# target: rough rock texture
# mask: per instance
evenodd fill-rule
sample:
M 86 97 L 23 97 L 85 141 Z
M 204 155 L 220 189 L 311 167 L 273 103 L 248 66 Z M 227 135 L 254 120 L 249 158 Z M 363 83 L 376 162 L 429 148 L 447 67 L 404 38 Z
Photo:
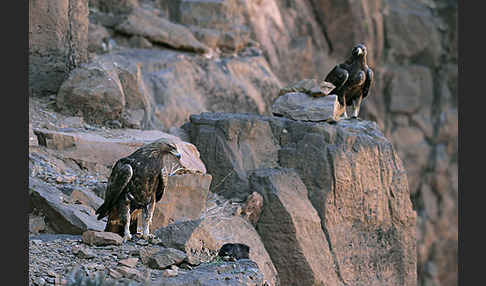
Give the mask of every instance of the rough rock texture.
M 82 241 L 87 244 L 90 245 L 102 246 L 107 245 L 121 245 L 123 241 L 122 237 L 115 233 L 110 232 L 94 231 L 87 231 L 82 234 Z
M 246 219 L 255 226 L 257 223 L 260 217 L 263 206 L 263 198 L 259 193 L 255 192 L 254 192 L 248 196 L 241 210 L 241 216 Z
M 116 30 L 125 34 L 142 36 L 148 39 L 152 42 L 161 44 L 165 44 L 177 49 L 194 51 L 197 52 L 204 52 L 209 50 L 194 37 L 189 29 L 181 25 L 175 24 L 163 18 L 159 17 L 152 12 L 148 10 L 140 8 L 134 8 L 128 17 L 115 27 Z
M 87 60 L 88 56 L 87 46 L 88 47 L 87 35 L 88 27 L 88 0 L 75 1 L 73 0 L 57 0 L 53 1 L 41 0 L 39 1 L 29 1 L 29 92 L 31 96 L 43 96 L 55 94 L 60 86 L 71 70 Z
M 153 269 L 164 269 L 169 267 L 172 265 L 178 265 L 186 259 L 187 255 L 182 251 L 176 249 L 170 248 L 164 248 L 150 255 L 146 258 L 144 263 L 148 266 Z
M 193 270 L 184 274 L 173 277 L 164 277 L 157 281 L 154 285 L 163 286 L 224 286 L 228 285 L 235 286 L 264 286 L 264 281 L 263 276 L 255 262 L 247 259 L 243 259 L 235 262 L 227 262 L 204 264 L 194 268 Z
M 166 248 L 152 244 L 136 238 L 121 245 L 94 246 L 83 243 L 80 235 L 43 234 L 29 237 L 29 285 L 34 286 L 59 284 L 68 286 L 85 285 L 128 286 L 167 285 L 263 285 L 263 276 L 254 261 L 244 260 L 233 262 L 215 262 L 207 263 L 198 267 L 191 267 L 184 263 L 166 270 L 152 269 L 143 263 L 140 258 L 146 249 L 152 249 L 158 254 Z M 165 277 L 163 272 L 171 270 L 175 277 Z M 78 254 L 82 252 L 89 252 L 91 256 L 87 257 Z M 190 284 L 180 284 L 184 281 Z M 197 280 L 204 283 L 197 284 Z M 212 284 L 217 282 L 226 284 Z
M 324 279 L 319 273 L 326 273 L 342 285 L 368 285 L 375 284 L 398 285 L 416 285 L 416 215 L 412 208 L 406 173 L 401 161 L 391 143 L 384 136 L 376 124 L 368 121 L 346 120 L 333 124 L 295 121 L 284 118 L 222 113 L 205 113 L 191 116 L 191 123 L 187 126 L 193 143 L 197 146 L 209 172 L 214 176 L 211 190 L 229 198 L 243 198 L 256 190 L 264 196 L 264 206 L 257 228 L 282 279 L 290 279 L 294 274 L 286 259 L 284 255 L 289 251 L 288 245 L 275 242 L 279 240 L 277 234 L 288 232 L 302 260 L 301 277 L 307 277 L 306 285 L 316 285 Z M 331 274 L 325 269 L 329 264 L 322 262 L 324 258 L 312 258 L 309 253 L 315 253 L 316 249 L 306 248 L 317 244 L 326 251 L 325 242 L 329 245 L 329 254 L 325 258 L 332 262 L 335 271 Z M 317 234 L 308 235 L 312 224 L 319 224 L 322 243 L 308 242 L 302 238 L 317 239 Z M 319 216 L 305 221 L 300 216 L 304 210 L 311 211 L 311 205 Z M 279 167 L 293 168 L 297 174 L 274 174 L 272 170 Z M 271 223 L 276 217 L 288 220 L 284 223 Z M 271 169 L 267 172 L 259 173 L 258 169 Z M 298 205 L 296 197 L 303 199 Z M 291 239 L 282 239 L 286 244 Z M 266 236 L 271 243 L 265 243 Z M 309 213 L 306 218 L 313 217 Z
M 131 129 L 117 130 L 107 133 L 96 132 L 81 130 L 70 130 L 67 132 L 43 129 L 35 129 L 34 132 L 37 136 L 41 146 L 56 150 L 66 158 L 92 163 L 96 163 L 107 166 L 111 166 L 117 160 L 130 154 L 145 144 L 151 143 L 156 140 L 165 140 L 173 142 L 176 144 L 182 156 L 180 161 L 181 165 L 189 170 L 200 172 L 204 174 L 206 171 L 204 164 L 200 159 L 198 149 L 192 144 L 184 141 L 173 135 L 155 130 L 141 130 Z
M 176 222 L 198 219 L 205 210 L 207 198 L 212 177 L 208 174 L 182 174 L 184 175 L 169 176 L 167 188 L 162 197 L 157 203 L 154 212 L 151 228 L 152 231 L 170 224 Z
M 339 272 L 335 270 L 333 259 L 326 237 L 321 229 L 321 221 L 318 214 L 308 199 L 307 190 L 297 174 L 293 170 L 281 171 L 274 169 L 262 169 L 254 172 L 250 178 L 252 189 L 262 194 L 264 198 L 264 206 L 261 217 L 257 225 L 258 232 L 276 267 L 282 285 L 344 285 Z
M 96 220 L 94 214 L 94 210 L 81 204 L 69 204 L 70 197 L 66 195 L 58 189 L 48 184 L 37 178 L 29 177 L 29 207 L 34 207 L 45 215 L 47 222 L 52 229 L 58 233 L 76 234 L 80 234 L 86 230 L 103 230 L 105 222 Z
M 219 49 L 235 51 L 239 51 L 250 42 L 250 30 L 244 21 L 242 5 L 238 5 L 238 1 L 183 1 L 178 0 L 174 1 L 160 1 L 167 3 L 167 10 L 169 18 L 173 21 L 179 23 L 189 26 L 197 37 L 214 49 Z
M 162 227 L 155 231 L 155 235 L 160 238 L 163 245 L 185 251 L 188 256 L 188 263 L 195 264 L 211 261 L 217 254 L 222 245 L 226 243 L 244 243 L 250 247 L 250 259 L 256 262 L 265 279 L 272 285 L 280 285 L 278 279 L 277 272 L 258 234 L 250 223 L 239 216 L 234 216 L 224 205 L 211 207 L 198 220 L 188 221 L 171 224 L 166 227 Z
M 129 49 L 100 56 L 93 62 L 84 65 L 73 71 L 60 89 L 57 98 L 57 105 L 63 113 L 71 115 L 81 113 L 88 122 L 100 124 L 110 120 L 118 120 L 125 127 L 131 128 L 156 129 L 179 126 L 188 121 L 190 114 L 211 111 L 251 112 L 261 114 L 269 114 L 270 106 L 280 87 L 280 82 L 273 74 L 264 58 L 257 55 L 237 58 L 225 57 L 214 60 L 207 59 L 165 50 L 145 50 Z
M 283 116 L 294 120 L 318 122 L 323 121 L 337 121 L 344 112 L 344 108 L 341 107 L 337 99 L 337 95 L 331 95 L 320 97 L 314 97 L 304 93 L 293 92 L 282 95 L 277 98 L 272 106 L 272 112 L 274 115 Z
M 239 1 L 235 0 L 201 1 L 89 0 L 89 12 L 70 13 L 80 18 L 70 22 L 67 11 L 76 12 L 75 2 L 84 6 L 87 1 L 30 1 L 29 6 L 29 89 L 32 95 L 39 94 L 34 90 L 45 88 L 44 94 L 55 94 L 57 89 L 72 67 L 66 68 L 66 62 L 83 62 L 68 60 L 65 44 L 71 43 L 88 44 L 87 34 L 92 33 L 96 50 L 89 58 L 96 62 L 102 53 L 118 53 L 127 48 L 138 48 L 126 53 L 144 55 L 154 61 L 154 65 L 140 70 L 152 72 L 147 89 L 152 99 L 133 107 L 126 101 L 118 122 L 121 126 L 135 128 L 165 128 L 178 127 L 187 121 L 190 114 L 205 111 L 246 112 L 259 113 L 264 109 L 268 111 L 275 95 L 274 88 L 263 88 L 260 79 L 268 77 L 267 73 L 277 77 L 280 83 L 284 85 L 306 78 L 323 78 L 337 62 L 341 62 L 355 43 L 364 42 L 369 50 L 369 63 L 374 70 L 376 81 L 362 107 L 361 117 L 376 122 L 396 147 L 408 173 L 413 205 L 418 214 L 419 259 L 418 263 L 419 285 L 457 285 L 457 199 L 458 195 L 457 172 L 457 130 L 458 126 L 457 99 L 457 0 L 425 0 L 291 0 Z M 196 39 L 212 50 L 205 56 L 152 42 L 143 36 L 121 33 L 114 29 L 139 7 L 152 12 L 153 16 L 187 27 Z M 261 57 L 265 60 L 265 73 L 258 65 L 246 66 L 247 72 L 238 77 L 225 63 L 245 61 Z M 177 65 L 157 60 L 153 52 L 168 53 L 168 49 L 177 56 L 187 58 Z M 67 24 L 87 26 L 86 14 L 90 23 L 104 28 L 95 29 L 75 28 L 70 30 L 72 41 L 66 36 Z M 190 81 L 194 74 L 201 80 Z M 84 48 L 72 49 L 83 54 Z M 259 103 L 264 97 L 265 108 Z M 204 97 L 212 99 L 202 103 Z M 97 103 L 84 103 L 89 107 Z M 106 113 L 118 114 L 117 110 Z

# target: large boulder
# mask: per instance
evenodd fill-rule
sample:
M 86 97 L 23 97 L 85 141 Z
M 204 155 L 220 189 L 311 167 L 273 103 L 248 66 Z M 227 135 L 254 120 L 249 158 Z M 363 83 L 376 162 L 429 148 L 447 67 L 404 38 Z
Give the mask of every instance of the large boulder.
M 141 69 L 141 65 L 135 62 L 131 62 L 119 57 L 114 57 L 108 54 L 105 58 L 100 58 L 95 61 L 85 64 L 74 70 L 61 86 L 56 99 L 57 106 L 63 113 L 71 115 L 81 114 L 87 122 L 100 124 L 110 120 L 120 120 L 126 128 L 146 128 L 155 127 L 160 125 L 157 121 L 153 122 L 151 116 L 152 109 L 150 100 L 146 95 L 146 88 L 143 82 Z
M 135 8 L 126 18 L 126 19 L 116 26 L 115 29 L 120 32 L 125 34 L 142 36 L 155 43 L 168 45 L 176 49 L 187 50 L 197 52 L 207 52 L 208 48 L 194 37 L 190 30 L 184 26 L 173 23 L 164 18 L 159 17 L 149 10 L 139 8 Z
M 320 97 L 314 97 L 304 93 L 294 92 L 296 93 L 288 93 L 278 97 L 272 106 L 272 111 L 274 115 L 283 116 L 295 120 L 318 122 L 324 121 L 328 121 L 332 122 L 337 121 L 344 112 L 344 108 L 339 103 L 336 95 L 331 95 Z
M 275 204 L 282 209 L 282 214 L 297 214 L 291 209 L 293 205 L 286 206 L 286 185 L 299 185 L 301 196 L 307 197 L 320 218 L 322 231 L 329 248 L 339 284 L 357 284 L 416 285 L 415 225 L 416 215 L 412 208 L 405 169 L 393 146 L 374 122 L 354 120 L 343 120 L 333 124 L 296 121 L 278 117 L 269 117 L 253 115 L 216 113 L 205 113 L 191 117 L 191 123 L 187 125 L 192 141 L 198 148 L 209 172 L 213 175 L 212 190 L 229 198 L 244 198 L 256 189 L 265 197 L 264 206 L 257 228 L 260 233 L 264 230 L 266 204 Z M 251 174 L 262 168 L 273 169 L 279 167 L 294 169 L 298 177 L 291 181 L 291 175 L 258 174 L 253 180 Z M 289 271 L 289 268 L 279 268 L 278 259 L 284 259 L 269 250 L 278 271 Z M 322 269 L 309 259 L 310 269 Z M 310 278 L 307 285 L 314 285 L 314 280 Z M 386 276 L 381 273 L 384 268 L 388 269 Z M 268 198 L 272 191 L 278 195 Z M 303 184 L 297 183 L 299 177 Z
M 263 274 L 265 279 L 272 285 L 280 285 L 275 267 L 257 232 L 249 222 L 242 218 L 226 212 L 222 209 L 203 213 L 200 219 L 170 224 L 155 231 L 155 235 L 161 240 L 164 246 L 179 249 L 186 252 L 189 263 L 196 264 L 211 261 L 224 243 L 244 243 L 250 247 L 249 258 L 257 263 L 260 270 Z
M 340 274 L 335 268 L 333 257 L 324 233 L 321 228 L 321 221 L 318 214 L 308 199 L 307 189 L 295 171 L 288 169 L 258 169 L 250 176 L 251 188 L 264 196 L 264 207 L 257 225 L 258 232 L 278 272 L 282 285 L 321 285 L 326 283 L 330 285 L 341 285 Z
M 211 181 L 211 175 L 207 174 L 184 174 L 180 175 L 170 176 L 167 183 L 167 187 L 161 199 L 156 203 L 152 221 L 151 230 L 155 230 L 161 227 L 164 227 L 172 223 L 183 221 L 194 220 L 199 218 L 205 209 L 206 205 L 206 200 L 209 192 L 209 188 Z
M 97 220 L 94 214 L 94 210 L 84 205 L 70 203 L 70 198 L 55 187 L 46 183 L 39 179 L 34 177 L 29 177 L 29 205 L 34 208 L 43 213 L 50 228 L 57 233 L 72 234 L 81 234 L 87 230 L 102 231 L 106 222 Z
M 77 68 L 63 84 L 58 94 L 57 105 L 61 112 L 71 115 L 81 113 L 87 122 L 100 124 L 112 120 L 119 120 L 123 127 L 147 129 L 167 129 L 179 126 L 187 122 L 191 114 L 207 111 L 246 112 L 262 114 L 269 114 L 271 105 L 280 87 L 280 82 L 272 72 L 263 56 L 231 57 L 222 57 L 216 61 L 167 50 L 150 50 L 128 49 L 123 51 L 98 56 L 95 61 Z
M 56 93 L 62 83 L 68 75 L 70 71 L 88 59 L 88 0 L 75 1 L 67 0 L 57 0 L 53 1 L 42 0 L 38 1 L 29 1 L 29 89 L 30 95 L 39 96 L 51 95 Z
M 43 129 L 33 129 L 39 140 L 41 146 L 56 150 L 65 158 L 77 160 L 85 162 L 100 164 L 106 166 L 111 166 L 119 159 L 129 155 L 136 150 L 144 145 L 152 142 L 156 140 L 163 140 L 173 142 L 178 148 L 182 156 L 180 160 L 180 166 L 174 166 L 175 168 L 182 167 L 195 172 L 206 173 L 206 169 L 204 163 L 200 160 L 198 150 L 193 144 L 183 141 L 176 136 L 156 130 L 141 130 L 133 129 L 113 130 L 107 133 L 79 131 L 67 132 Z

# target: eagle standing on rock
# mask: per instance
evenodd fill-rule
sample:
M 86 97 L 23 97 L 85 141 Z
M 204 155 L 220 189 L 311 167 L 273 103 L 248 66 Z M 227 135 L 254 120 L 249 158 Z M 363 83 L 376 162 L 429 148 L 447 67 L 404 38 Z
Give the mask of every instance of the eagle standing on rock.
M 113 222 L 123 225 L 123 241 L 131 240 L 130 227 L 131 212 L 135 210 L 142 209 L 143 224 L 143 238 L 148 239 L 150 233 L 149 229 L 154 211 L 156 202 L 160 200 L 167 184 L 167 177 L 164 177 L 163 171 L 164 167 L 164 156 L 171 154 L 178 159 L 182 158 L 175 144 L 165 142 L 164 140 L 158 140 L 140 148 L 127 157 L 119 159 L 113 167 L 108 181 L 104 204 L 100 206 L 96 212 L 98 220 L 114 212 L 115 216 L 119 218 L 119 221 Z M 107 224 L 105 231 L 109 231 L 110 226 Z
M 358 118 L 358 116 L 362 99 L 368 95 L 371 84 L 373 81 L 373 71 L 368 67 L 366 58 L 367 54 L 367 48 L 362 44 L 358 44 L 352 49 L 351 56 L 343 63 L 336 65 L 326 77 L 324 81 L 332 83 L 335 87 L 329 94 L 336 94 L 339 102 L 344 108 L 344 119 L 348 118 L 346 110 L 346 106 L 353 105 L 354 110 L 353 111 L 352 118 Z

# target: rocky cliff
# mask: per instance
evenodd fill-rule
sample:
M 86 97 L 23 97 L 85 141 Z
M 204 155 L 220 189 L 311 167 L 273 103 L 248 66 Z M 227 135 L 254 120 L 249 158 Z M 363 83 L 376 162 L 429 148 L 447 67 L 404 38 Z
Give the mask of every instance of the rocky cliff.
M 131 0 L 117 1 L 101 0 L 67 1 L 29 1 L 29 89 L 32 96 L 31 104 L 47 101 L 47 113 L 29 114 L 35 128 L 41 127 L 56 131 L 72 124 L 51 125 L 49 116 L 81 118 L 92 127 L 155 129 L 177 133 L 177 128 L 189 121 L 189 115 L 206 111 L 243 112 L 266 114 L 280 87 L 303 78 L 322 78 L 336 63 L 341 61 L 357 41 L 368 45 L 370 66 L 374 69 L 376 82 L 362 109 L 362 118 L 374 121 L 394 145 L 407 173 L 411 200 L 417 215 L 417 265 L 419 285 L 457 285 L 457 127 L 457 2 L 452 0 L 375 0 L 371 1 L 331 0 L 250 1 L 236 0 L 213 1 Z M 254 164 L 262 168 L 271 168 L 275 151 L 269 141 L 265 143 L 257 157 L 243 158 L 242 166 L 234 169 L 240 173 L 228 175 L 237 188 L 249 188 L 246 170 L 252 169 Z M 59 168 L 95 168 L 106 173 L 106 166 L 77 159 L 77 163 L 56 161 Z M 71 180 L 69 173 L 59 177 L 60 182 Z M 231 194 L 224 180 L 218 187 Z M 256 133 L 266 133 L 267 126 Z
M 211 191 L 229 198 L 243 198 L 255 191 L 263 196 L 263 209 L 256 228 L 279 273 L 282 285 L 416 285 L 416 243 L 415 230 L 416 216 L 409 197 L 408 182 L 404 167 L 392 145 L 379 130 L 376 124 L 366 121 L 341 121 L 336 124 L 303 122 L 282 118 L 220 113 L 205 113 L 191 116 L 191 122 L 184 127 L 189 131 L 191 140 L 201 152 L 201 158 L 214 178 L 211 187 Z

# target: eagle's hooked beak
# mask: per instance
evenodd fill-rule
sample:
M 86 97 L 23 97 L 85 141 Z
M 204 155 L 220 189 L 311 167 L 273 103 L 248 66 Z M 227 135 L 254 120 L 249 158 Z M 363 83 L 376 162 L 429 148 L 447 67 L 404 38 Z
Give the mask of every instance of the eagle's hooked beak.
M 181 154 L 176 151 L 178 150 L 175 150 L 171 151 L 171 153 L 172 154 L 178 159 L 182 158 L 181 157 Z

